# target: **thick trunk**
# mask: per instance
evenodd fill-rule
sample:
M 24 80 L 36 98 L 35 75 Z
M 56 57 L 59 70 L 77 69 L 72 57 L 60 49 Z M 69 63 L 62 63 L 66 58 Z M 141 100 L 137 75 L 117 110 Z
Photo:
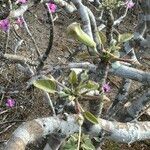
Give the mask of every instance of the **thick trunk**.
M 68 115 L 66 118 L 65 116 L 63 120 L 58 117 L 52 117 L 35 119 L 35 120 L 24 123 L 18 127 L 14 133 L 13 133 L 4 150 L 25 150 L 26 145 L 36 140 L 41 137 L 55 133 L 58 133 L 65 136 L 68 136 L 74 133 L 79 131 L 79 126 L 77 122 L 77 116 L 75 115 Z M 99 124 L 93 125 L 90 130 L 89 134 L 94 136 L 95 137 L 99 135 L 102 130 L 106 131 L 109 135 L 108 138 L 113 140 L 116 141 L 127 143 L 131 143 L 135 141 L 141 140 L 150 139 L 150 122 L 145 122 L 129 123 L 124 123 L 108 121 L 103 119 L 99 119 Z M 82 130 L 85 131 L 85 129 Z

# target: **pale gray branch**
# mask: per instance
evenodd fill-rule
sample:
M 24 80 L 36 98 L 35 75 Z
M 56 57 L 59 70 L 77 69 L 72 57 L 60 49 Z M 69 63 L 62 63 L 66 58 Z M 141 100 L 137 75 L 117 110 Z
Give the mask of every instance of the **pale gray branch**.
M 24 123 L 18 127 L 14 133 L 13 133 L 4 150 L 25 150 L 26 145 L 36 140 L 41 137 L 55 133 L 58 133 L 65 136 L 68 136 L 74 133 L 79 131 L 79 126 L 77 122 L 77 115 L 66 115 L 68 116 L 60 117 L 52 117 L 35 119 L 35 120 Z M 150 122 L 146 122 L 128 123 L 124 123 L 108 121 L 103 119 L 100 119 L 100 123 L 92 126 L 90 130 L 89 134 L 94 136 L 95 137 L 99 135 L 102 129 L 108 133 L 109 133 L 108 139 L 109 138 L 116 141 L 127 143 L 131 143 L 135 141 L 141 140 L 150 139 L 150 131 L 149 133 L 150 127 Z
M 115 63 L 114 64 L 113 62 L 112 67 L 109 71 L 109 73 L 110 73 L 117 76 L 124 78 L 128 78 L 134 80 L 145 83 L 146 84 L 150 85 L 150 74 L 149 72 L 145 72 L 141 70 L 140 70 L 130 67 L 123 65 L 118 62 Z

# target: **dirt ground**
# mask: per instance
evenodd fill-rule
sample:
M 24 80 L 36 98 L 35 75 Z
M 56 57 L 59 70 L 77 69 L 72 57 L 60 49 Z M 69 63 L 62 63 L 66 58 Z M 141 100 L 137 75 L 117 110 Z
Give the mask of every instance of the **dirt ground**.
M 1 92 L 0 95 L 0 150 L 3 150 L 3 145 L 10 137 L 12 133 L 22 122 L 30 120 L 41 117 L 45 117 L 50 116 L 51 112 L 48 105 L 43 97 L 43 92 L 37 89 L 30 88 L 28 91 L 24 91 L 26 86 L 25 82 L 28 78 L 22 73 L 19 72 L 15 64 L 6 63 L 6 61 L 0 61 L 0 87 L 6 87 L 6 93 Z M 81 21 L 77 14 L 73 15 L 69 15 L 59 9 L 58 12 L 53 15 L 54 19 L 57 14 L 59 18 L 55 20 L 54 35 L 54 41 L 53 46 L 48 59 L 45 64 L 49 66 L 67 62 L 67 59 L 69 55 L 69 51 L 73 51 L 73 49 L 77 48 L 77 43 L 73 40 L 67 37 L 66 32 L 66 27 L 71 23 L 75 21 Z M 30 11 L 26 16 L 27 18 L 27 23 L 31 24 L 30 29 L 34 36 L 38 46 L 41 52 L 46 48 L 48 42 L 49 32 L 49 27 L 48 23 L 43 23 L 43 21 L 46 21 L 45 12 L 43 12 L 43 8 L 40 7 Z M 124 144 L 120 144 L 110 141 L 106 141 L 103 146 L 103 150 L 150 150 L 150 141 L 138 142 L 134 143 L 130 145 Z M 25 32 L 22 27 L 18 32 L 24 39 L 27 42 L 24 45 L 17 53 L 26 57 L 31 57 L 34 61 L 36 57 L 34 47 L 32 51 L 32 47 L 34 46 L 29 38 Z M 113 99 L 118 88 L 117 88 L 120 84 L 120 79 L 114 77 L 110 77 L 110 82 L 112 90 L 109 96 Z M 127 30 L 132 31 L 136 24 L 132 24 L 132 20 L 126 19 L 119 28 L 120 32 L 124 32 Z M 15 99 L 16 103 L 15 107 L 11 108 L 6 107 L 5 102 L 6 104 L 6 99 L 11 97 L 11 98 Z M 15 40 L 12 32 L 12 38 L 9 42 L 10 47 L 8 47 L 8 52 L 14 53 L 13 48 Z M 141 61 L 144 65 L 146 70 L 150 70 L 150 61 L 145 61 L 145 59 L 141 59 Z M 139 57 L 144 57 L 150 54 L 149 50 L 139 51 Z M 35 146 L 31 146 L 26 149 L 29 150 L 40 150 Z M 5 36 L 1 33 L 1 45 L 5 40 Z M 139 85 L 136 81 L 132 89 L 138 88 L 138 84 Z M 31 51 L 26 50 L 31 48 Z M 134 18 L 136 16 L 132 14 Z M 126 24 L 127 21 L 128 27 Z

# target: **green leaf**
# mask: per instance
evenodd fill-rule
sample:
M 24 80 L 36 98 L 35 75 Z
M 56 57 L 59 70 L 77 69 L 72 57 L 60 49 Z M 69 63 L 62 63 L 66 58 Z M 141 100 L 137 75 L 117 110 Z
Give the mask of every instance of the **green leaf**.
M 109 48 L 111 53 L 112 53 L 119 50 L 121 47 L 118 46 L 120 45 L 114 45 L 116 46 L 112 46 Z
M 89 77 L 87 71 L 84 71 L 81 75 L 81 80 L 82 82 L 88 80 Z
M 56 84 L 54 80 L 48 79 L 39 79 L 41 80 L 37 80 L 34 82 L 33 83 L 34 86 L 49 93 L 53 93 L 52 94 L 56 92 Z
M 92 38 L 82 30 L 80 24 L 76 22 L 73 23 L 67 27 L 67 33 L 72 36 L 79 41 L 88 46 L 92 48 L 95 48 L 96 46 L 96 44 Z
M 107 39 L 105 35 L 102 31 L 99 31 L 99 33 L 100 39 L 102 44 L 105 45 L 107 41 Z
M 76 72 L 72 70 L 69 76 L 69 82 L 74 85 L 75 84 L 79 81 L 78 80 Z
M 68 99 L 71 101 L 75 100 L 76 97 L 71 95 L 70 96 L 69 94 Z
M 61 91 L 58 93 L 61 98 L 68 97 L 70 95 L 66 93 L 67 92 Z
M 77 148 L 77 140 L 78 140 L 78 135 L 76 136 L 76 134 L 75 134 L 69 138 L 67 142 L 65 143 L 65 145 L 63 146 L 63 148 L 62 148 L 63 150 L 75 150 Z M 74 136 L 75 135 L 75 136 Z
M 81 144 L 82 149 L 89 150 L 95 150 L 94 146 L 91 144 L 92 145 L 88 145 L 85 143 L 86 144 Z
M 88 60 L 90 56 L 88 51 L 83 51 L 82 53 L 78 53 L 75 57 L 81 60 L 84 60 L 84 62 L 87 58 Z
M 82 139 L 83 143 L 82 141 L 83 144 L 81 144 L 81 147 L 87 150 L 95 150 L 95 147 L 94 147 L 90 138 L 89 135 L 82 134 L 84 135 L 82 135 Z
M 99 122 L 97 118 L 91 113 L 87 111 L 86 110 L 83 114 L 86 119 L 94 124 L 98 124 Z
M 71 89 L 67 88 L 65 88 L 64 87 L 63 92 L 69 95 L 71 95 L 72 94 Z
M 99 84 L 93 81 L 89 80 L 87 83 L 88 84 L 84 87 L 87 89 L 93 90 L 97 90 L 99 88 Z
M 120 34 L 118 38 L 118 41 L 121 43 L 128 41 L 133 38 L 133 34 L 127 33 L 123 34 Z

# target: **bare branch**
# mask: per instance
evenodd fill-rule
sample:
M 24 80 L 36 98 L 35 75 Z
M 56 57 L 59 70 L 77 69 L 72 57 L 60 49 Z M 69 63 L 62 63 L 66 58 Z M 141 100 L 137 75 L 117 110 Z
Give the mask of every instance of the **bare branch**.
M 117 62 L 113 64 L 112 63 L 112 67 L 109 71 L 109 73 L 110 73 L 117 76 L 124 78 L 128 78 L 134 80 L 145 83 L 146 84 L 150 85 L 150 74 L 149 72 L 145 72 L 141 70 L 140 70 L 130 67 L 123 65 L 118 62 Z
M 79 131 L 79 126 L 76 120 L 77 119 L 77 115 L 67 115 L 67 118 L 54 117 L 42 118 L 36 119 L 32 121 L 26 122 L 19 126 L 13 134 L 11 138 L 8 142 L 4 150 L 24 150 L 27 144 L 32 142 L 36 140 L 41 137 L 54 133 L 58 133 L 65 136 L 68 136 L 74 133 Z M 122 142 L 127 143 L 131 143 L 135 141 L 141 140 L 150 139 L 150 131 L 149 133 L 150 127 L 150 122 L 146 122 L 130 123 L 124 123 L 108 121 L 103 119 L 100 119 L 100 123 L 92 126 L 90 130 L 89 134 L 95 137 L 99 135 L 102 130 L 102 129 L 108 133 L 110 135 L 107 137 L 113 140 Z M 86 129 L 82 130 L 85 131 L 85 130 Z
M 135 100 L 131 103 L 130 104 L 129 106 L 123 108 L 125 109 L 120 111 L 119 110 L 118 114 L 120 117 L 121 119 L 122 117 L 124 122 L 133 120 L 139 117 L 139 116 L 144 109 L 150 106 L 150 89 L 147 89 L 144 94 L 137 99 Z
M 107 117 L 108 118 L 113 115 L 114 116 L 116 112 L 121 106 L 125 104 L 127 97 L 129 93 L 130 85 L 131 87 L 132 80 L 128 79 L 123 79 L 122 84 L 120 87 L 120 88 L 117 95 L 116 96 L 112 104 L 109 108 L 108 110 Z

